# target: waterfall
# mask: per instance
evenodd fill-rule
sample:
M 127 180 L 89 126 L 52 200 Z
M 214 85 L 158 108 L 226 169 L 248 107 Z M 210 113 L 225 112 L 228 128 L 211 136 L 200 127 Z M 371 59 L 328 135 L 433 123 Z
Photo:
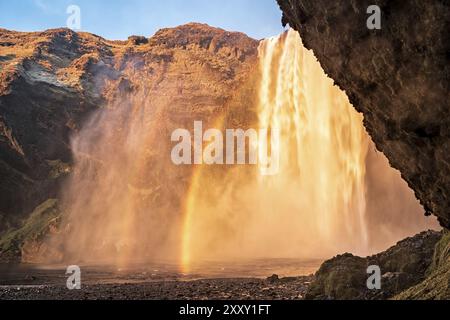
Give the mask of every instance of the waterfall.
M 351 240 L 354 245 L 353 249 L 358 251 L 366 250 L 368 243 L 366 213 L 365 163 L 369 141 L 362 124 L 362 116 L 356 112 L 349 102 L 347 96 L 325 74 L 312 52 L 304 48 L 297 32 L 290 30 L 283 35 L 266 40 L 261 43 L 259 52 L 261 73 L 260 101 L 258 111 L 261 127 L 270 127 L 275 126 L 281 128 L 281 143 L 279 151 L 283 157 L 280 173 L 270 181 L 271 187 L 284 190 L 288 187 L 295 190 L 297 201 L 299 208 L 296 221 L 300 224 L 309 224 L 308 228 L 315 230 L 316 237 L 324 241 Z
M 255 100 L 233 93 L 236 103 L 220 109 L 212 116 L 209 112 L 195 113 L 190 117 L 202 115 L 210 120 L 195 117 L 191 120 L 205 121 L 205 127 L 219 130 L 236 129 L 236 123 L 258 130 L 278 131 L 279 143 L 272 145 L 269 151 L 280 156 L 278 171 L 272 175 L 262 175 L 258 165 L 196 165 L 181 167 L 171 163 L 171 131 L 192 121 L 175 117 L 170 112 L 170 100 L 158 90 L 149 95 L 149 81 L 139 73 L 132 79 L 141 89 L 127 93 L 94 114 L 72 140 L 74 169 L 64 190 L 62 200 L 65 213 L 60 232 L 48 241 L 49 246 L 60 252 L 59 261 L 71 263 L 98 263 L 125 266 L 130 264 L 162 260 L 176 261 L 188 273 L 195 264 L 205 261 L 239 261 L 262 258 L 322 259 L 343 252 L 365 255 L 383 249 L 404 237 L 422 230 L 431 225 L 423 216 L 423 210 L 396 170 L 392 169 L 383 155 L 374 151 L 373 144 L 364 129 L 362 116 L 355 111 L 346 96 L 325 73 L 311 51 L 305 49 L 297 32 L 290 30 L 281 35 L 260 41 L 258 67 L 255 71 Z

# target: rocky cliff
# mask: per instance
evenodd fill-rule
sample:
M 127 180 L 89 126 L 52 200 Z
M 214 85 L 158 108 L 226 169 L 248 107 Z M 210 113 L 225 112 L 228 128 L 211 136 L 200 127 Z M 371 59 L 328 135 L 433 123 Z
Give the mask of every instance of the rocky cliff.
M 337 1 L 319 0 L 277 0 L 284 14 L 282 22 L 299 31 L 306 47 L 312 49 L 326 72 L 347 94 L 356 109 L 363 113 L 365 126 L 377 146 L 388 158 L 392 166 L 400 170 L 403 177 L 414 191 L 428 213 L 436 215 L 443 226 L 450 228 L 450 118 L 449 109 L 450 69 L 450 2 L 442 0 L 421 1 L 383 0 L 370 1 L 362 0 Z M 367 7 L 376 3 L 381 9 L 381 30 L 369 30 L 365 24 L 368 18 Z
M 132 36 L 126 41 L 110 41 L 89 33 L 76 33 L 67 29 L 58 29 L 41 32 L 25 33 L 0 29 L 0 233 L 9 228 L 23 230 L 20 219 L 25 218 L 40 204 L 50 199 L 59 197 L 61 186 L 73 169 L 73 156 L 70 139 L 81 130 L 93 113 L 104 108 L 116 108 L 121 101 L 131 100 L 130 108 L 149 108 L 155 133 L 152 137 L 156 150 L 147 153 L 170 155 L 166 150 L 170 143 L 170 130 L 192 126 L 194 120 L 214 121 L 213 115 L 232 105 L 232 100 L 240 99 L 239 92 L 255 64 L 258 42 L 240 33 L 233 33 L 200 24 L 193 23 L 175 28 L 161 30 L 152 37 Z M 30 233 L 28 229 L 19 235 L 15 234 L 3 245 L 7 247 L 15 241 L 20 241 Z M 147 161 L 148 165 L 157 165 L 164 162 L 156 156 Z M 113 141 L 119 154 L 125 141 Z M 136 181 L 137 188 L 145 182 Z M 34 214 L 35 218 L 48 215 Z M 161 188 L 170 186 L 166 181 Z M 179 179 L 182 183 L 183 177 L 171 177 Z

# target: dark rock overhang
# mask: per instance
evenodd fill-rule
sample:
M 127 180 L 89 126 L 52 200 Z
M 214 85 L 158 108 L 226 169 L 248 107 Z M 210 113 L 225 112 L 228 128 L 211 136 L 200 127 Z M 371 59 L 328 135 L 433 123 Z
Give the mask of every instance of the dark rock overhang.
M 403 177 L 414 191 L 428 214 L 435 214 L 443 227 L 450 228 L 450 111 L 449 104 L 450 70 L 450 2 L 443 0 L 424 1 L 420 0 L 403 1 L 399 0 L 344 0 L 340 1 L 318 0 L 277 0 L 283 12 L 283 24 L 288 24 L 299 32 L 306 47 L 312 49 L 328 75 L 346 92 L 355 108 L 364 114 L 364 124 L 379 150 L 385 154 L 393 167 L 400 170 Z M 367 10 L 370 5 L 378 5 L 381 10 L 381 30 L 369 30 L 367 23 L 368 16 Z

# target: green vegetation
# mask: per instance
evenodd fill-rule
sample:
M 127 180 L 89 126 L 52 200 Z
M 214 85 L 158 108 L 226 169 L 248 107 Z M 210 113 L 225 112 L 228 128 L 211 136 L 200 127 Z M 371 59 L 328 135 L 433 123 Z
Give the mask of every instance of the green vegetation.
M 358 299 L 363 299 L 364 297 L 367 274 L 366 272 L 367 262 L 365 258 L 358 257 L 348 253 L 346 253 L 324 262 L 316 274 L 316 279 L 312 283 L 306 295 L 306 299 L 316 299 L 320 300 L 337 299 L 341 300 Z
M 428 300 L 432 299 L 437 300 L 446 300 L 450 299 L 450 231 L 446 230 L 441 240 L 436 245 L 432 263 L 427 272 L 427 278 L 416 286 L 414 286 L 394 297 L 397 300 L 410 300 L 415 299 L 424 300 Z
M 58 222 L 61 212 L 58 205 L 58 200 L 54 199 L 49 199 L 37 207 L 22 224 L 22 226 L 18 229 L 10 230 L 4 233 L 0 238 L 0 260 L 13 261 L 18 261 L 21 257 L 21 251 L 23 244 L 27 241 L 42 240 L 47 233 L 50 227 Z
M 71 172 L 71 168 L 70 164 L 62 162 L 62 161 L 58 159 L 59 160 L 47 160 L 47 163 L 51 168 L 49 175 L 50 180 L 51 179 L 55 179 L 59 178 L 59 177 L 67 174 Z
M 445 291 L 448 286 L 448 281 L 450 273 L 449 252 L 449 235 L 439 232 L 427 231 L 401 241 L 394 246 L 379 254 L 365 258 L 358 257 L 348 254 L 338 256 L 323 263 L 316 275 L 306 295 L 306 299 L 335 299 L 339 300 L 358 299 L 389 299 L 402 294 L 415 286 L 419 286 L 424 282 L 428 281 L 427 277 L 431 275 L 442 283 L 432 283 L 436 288 L 435 292 L 445 296 Z M 379 266 L 382 272 L 381 276 L 381 290 L 369 290 L 366 281 L 368 277 L 367 268 L 371 265 Z M 402 297 L 402 299 L 429 299 L 422 290 L 417 296 Z M 447 269 L 440 267 L 446 265 Z

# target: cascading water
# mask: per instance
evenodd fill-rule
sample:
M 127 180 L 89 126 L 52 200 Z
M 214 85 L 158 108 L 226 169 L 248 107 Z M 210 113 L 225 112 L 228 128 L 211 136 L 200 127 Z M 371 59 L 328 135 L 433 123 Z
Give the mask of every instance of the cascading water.
M 62 223 L 63 228 L 59 234 L 50 240 L 52 248 L 60 248 L 61 254 L 55 258 L 64 261 L 89 264 L 109 264 L 123 267 L 152 260 L 170 259 L 176 255 L 178 251 L 172 241 L 179 232 L 177 228 L 177 212 L 179 205 L 176 200 L 168 200 L 169 195 L 168 186 L 164 185 L 159 173 L 163 171 L 162 164 L 167 162 L 164 156 L 170 152 L 165 145 L 158 143 L 158 131 L 165 131 L 158 125 L 161 116 L 143 92 L 128 96 L 124 96 L 98 112 L 87 122 L 82 130 L 72 140 L 72 148 L 75 160 L 75 167 L 63 194 L 63 206 L 65 213 Z M 170 179 L 170 173 L 163 178 Z
M 262 176 L 255 172 L 249 174 L 247 168 L 233 168 L 220 175 L 208 168 L 199 168 L 193 181 L 188 199 L 187 214 L 184 226 L 183 261 L 186 270 L 204 259 L 239 261 L 243 259 L 260 258 L 326 258 L 338 253 L 347 252 L 363 255 L 373 253 L 386 247 L 405 236 L 413 234 L 434 224 L 423 217 L 422 209 L 398 173 L 391 168 L 383 155 L 375 152 L 373 145 L 363 126 L 363 118 L 352 107 L 345 93 L 341 91 L 325 73 L 311 51 L 305 49 L 297 32 L 289 29 L 285 34 L 262 41 L 259 48 L 260 77 L 259 81 L 258 126 L 265 129 L 276 128 L 280 131 L 280 141 L 272 152 L 280 152 L 279 172 L 273 176 Z M 379 202 L 385 203 L 389 214 L 387 218 L 377 210 Z M 379 177 L 386 177 L 379 182 L 390 197 L 377 191 Z M 409 215 L 413 218 L 408 221 L 401 218 Z M 376 167 L 376 174 L 368 174 L 368 168 L 373 172 Z
M 260 128 L 278 128 L 280 136 L 279 148 L 270 151 L 280 154 L 279 172 L 273 176 L 260 176 L 256 173 L 250 181 L 240 178 L 244 169 L 237 169 L 224 180 L 229 187 L 222 191 L 199 192 L 203 183 L 198 182 L 190 196 L 189 218 L 184 231 L 190 235 L 185 241 L 185 265 L 206 257 L 214 258 L 277 257 L 324 257 L 344 249 L 365 254 L 368 250 L 365 192 L 365 163 L 369 141 L 362 124 L 362 117 L 352 108 L 345 94 L 333 85 L 333 81 L 326 76 L 312 53 L 304 48 L 296 31 L 289 31 L 280 36 L 264 40 L 259 47 L 260 72 L 258 114 Z M 215 206 L 208 203 L 207 198 L 217 199 Z
M 390 168 L 385 158 L 370 149 L 371 142 L 364 129 L 361 116 L 351 106 L 345 94 L 327 77 L 311 51 L 305 50 L 296 31 L 289 31 L 281 35 L 261 42 L 259 52 L 258 103 L 239 106 L 229 114 L 219 114 L 208 124 L 219 129 L 231 128 L 226 119 L 235 115 L 258 114 L 251 126 L 268 129 L 278 128 L 280 133 L 279 149 L 270 150 L 281 154 L 278 174 L 271 176 L 261 176 L 257 166 L 244 165 L 226 166 L 195 166 L 180 168 L 170 162 L 170 132 L 180 124 L 170 123 L 166 98 L 161 94 L 162 108 L 155 108 L 155 98 L 149 95 L 145 78 L 140 83 L 141 89 L 121 98 L 108 108 L 97 113 L 72 141 L 76 167 L 62 197 L 66 214 L 61 232 L 49 241 L 49 246 L 60 252 L 59 261 L 122 265 L 166 259 L 181 263 L 187 273 L 203 261 L 211 260 L 232 262 L 260 258 L 327 258 L 335 254 L 348 251 L 358 254 L 367 254 L 386 247 L 405 236 L 422 230 L 431 224 L 422 217 L 422 209 L 397 172 Z M 369 175 L 374 167 L 383 184 L 382 189 L 396 195 L 389 198 L 375 190 L 378 179 Z M 380 213 L 376 204 L 385 202 L 389 214 Z
M 353 250 L 360 251 L 367 250 L 368 242 L 367 222 L 365 218 L 366 207 L 365 194 L 365 161 L 368 149 L 369 141 L 362 124 L 362 116 L 356 113 L 345 94 L 324 73 L 312 52 L 303 47 L 297 32 L 291 30 L 281 36 L 265 40 L 260 47 L 261 81 L 259 111 L 260 127 L 270 127 L 275 126 L 281 128 L 281 143 L 279 152 L 283 154 L 280 173 L 269 181 L 270 187 L 284 190 L 288 186 L 298 194 L 297 202 L 298 208 L 296 221 L 299 227 L 307 222 L 318 238 L 327 241 L 335 241 L 340 238 L 345 242 L 351 242 Z

